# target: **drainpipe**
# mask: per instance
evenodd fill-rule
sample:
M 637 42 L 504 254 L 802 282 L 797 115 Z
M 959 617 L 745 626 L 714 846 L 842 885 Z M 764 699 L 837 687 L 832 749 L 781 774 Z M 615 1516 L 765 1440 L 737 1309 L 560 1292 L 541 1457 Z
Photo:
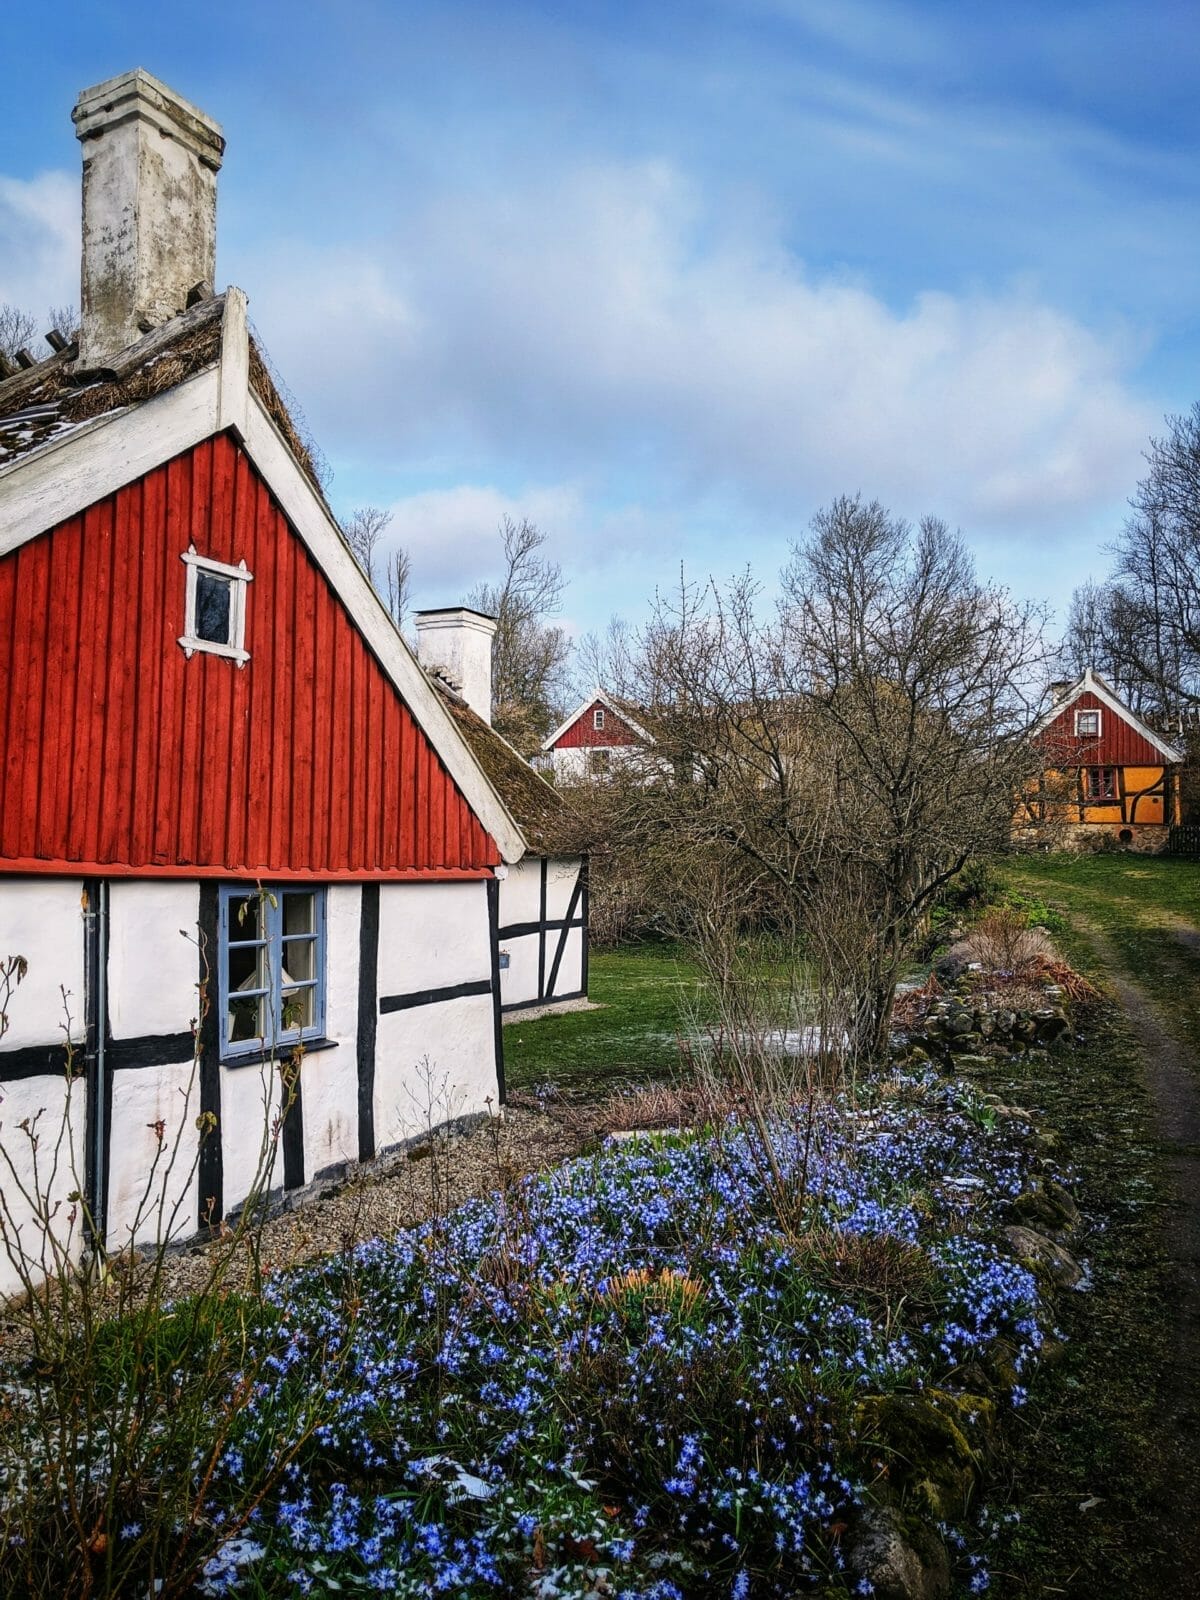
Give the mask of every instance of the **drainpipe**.
M 108 944 L 109 884 L 97 878 L 85 884 L 85 1024 L 86 1124 L 85 1169 L 86 1194 L 93 1222 L 88 1243 L 96 1253 L 104 1251 L 107 1203 L 110 1095 L 107 1081 L 108 1067 L 106 1052 L 108 1028 Z

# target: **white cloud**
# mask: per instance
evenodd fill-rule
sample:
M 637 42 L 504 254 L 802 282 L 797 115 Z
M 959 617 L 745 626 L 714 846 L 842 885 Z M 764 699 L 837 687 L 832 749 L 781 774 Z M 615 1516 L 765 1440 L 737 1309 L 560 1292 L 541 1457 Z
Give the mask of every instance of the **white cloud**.
M 433 606 L 458 603 L 479 580 L 497 577 L 501 562 L 501 540 L 498 530 L 505 515 L 518 521 L 525 516 L 549 535 L 551 553 L 575 533 L 582 512 L 576 493 L 569 487 L 532 487 L 512 496 L 490 485 L 465 484 L 446 489 L 421 492 L 394 501 L 389 508 L 393 517 L 386 542 L 404 546 L 412 557 L 417 604 Z
M 911 513 L 931 508 L 971 525 L 1045 529 L 1066 513 L 1083 514 L 1129 491 L 1154 416 L 1131 392 L 1127 376 L 1140 353 L 1126 333 L 1093 330 L 1018 284 L 960 296 L 933 289 L 896 308 L 859 282 L 812 274 L 782 246 L 782 221 L 723 227 L 722 219 L 672 167 L 652 163 L 571 170 L 551 183 L 488 195 L 449 193 L 406 219 L 393 238 L 357 255 L 289 245 L 254 267 L 264 331 L 330 453 L 452 460 L 473 477 L 506 459 L 536 479 L 610 486 L 650 475 L 685 499 L 720 493 L 776 517 L 791 506 L 803 515 L 833 492 L 861 489 Z
M 80 195 L 78 176 L 59 171 L 48 171 L 26 180 L 0 175 L 0 302 L 7 302 L 40 316 L 51 306 L 79 303 Z

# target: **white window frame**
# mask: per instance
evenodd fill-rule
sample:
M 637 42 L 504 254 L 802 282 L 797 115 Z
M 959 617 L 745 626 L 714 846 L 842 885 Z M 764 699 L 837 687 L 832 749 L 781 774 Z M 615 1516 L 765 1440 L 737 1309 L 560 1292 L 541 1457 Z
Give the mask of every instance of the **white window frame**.
M 597 707 L 593 709 L 593 731 L 603 731 L 605 724 L 605 713 L 603 708 Z
M 1102 712 L 1098 707 L 1076 709 L 1074 715 L 1074 732 L 1077 737 L 1090 738 L 1100 738 L 1102 733 Z M 1095 732 L 1084 732 L 1080 727 L 1081 718 L 1096 717 Z
M 199 555 L 193 543 L 180 558 L 186 566 L 185 631 L 178 641 L 188 659 L 197 651 L 233 659 L 241 669 L 251 657 L 244 647 L 247 586 L 254 578 L 247 568 L 244 559 L 236 566 Z M 201 570 L 232 581 L 230 585 L 230 643 L 223 644 L 196 637 L 197 575 Z

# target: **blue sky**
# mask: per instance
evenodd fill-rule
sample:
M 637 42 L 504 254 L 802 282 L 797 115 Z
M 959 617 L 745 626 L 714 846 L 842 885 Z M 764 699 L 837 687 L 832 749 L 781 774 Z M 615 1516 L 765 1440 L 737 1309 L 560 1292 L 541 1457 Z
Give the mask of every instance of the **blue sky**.
M 1200 396 L 1200 25 L 1193 4 L 878 4 L 871 0 L 529 4 L 213 3 L 204 9 L 97 0 L 16 8 L 5 18 L 5 94 L 0 106 L 0 297 L 40 309 L 77 296 L 79 154 L 68 115 L 79 88 L 141 64 L 217 117 L 229 140 L 220 191 L 218 278 L 249 291 L 252 317 L 331 465 L 334 507 L 386 504 L 414 557 L 418 604 L 450 603 L 495 566 L 497 519 L 528 514 L 547 531 L 570 580 L 565 618 L 579 630 L 642 613 L 646 596 L 679 572 L 726 574 L 748 562 L 769 578 L 818 505 L 857 489 L 914 519 L 931 511 L 962 527 L 983 571 L 1062 608 L 1079 578 L 1102 574 L 1150 433 Z

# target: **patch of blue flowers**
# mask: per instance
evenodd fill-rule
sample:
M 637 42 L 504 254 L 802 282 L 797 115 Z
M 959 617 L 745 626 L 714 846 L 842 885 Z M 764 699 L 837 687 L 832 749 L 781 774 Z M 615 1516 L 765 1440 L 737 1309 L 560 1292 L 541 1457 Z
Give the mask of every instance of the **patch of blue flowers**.
M 958 1087 L 930 1075 L 903 1076 L 772 1133 L 773 1163 L 755 1133 L 734 1124 L 696 1137 L 644 1137 L 575 1161 L 514 1191 L 272 1282 L 267 1293 L 279 1316 L 253 1394 L 241 1410 L 212 1489 L 218 1504 L 286 1430 L 298 1385 L 327 1383 L 318 1426 L 296 1440 L 283 1487 L 258 1509 L 247 1532 L 251 1563 L 210 1571 L 212 1594 L 379 1593 L 402 1596 L 624 1596 L 628 1600 L 783 1593 L 840 1582 L 839 1531 L 863 1490 L 853 1422 L 862 1395 L 955 1383 L 1003 1342 L 1004 1362 L 1023 1374 L 1042 1344 L 1044 1316 L 1033 1277 L 993 1243 L 1001 1204 L 1027 1186 L 1032 1153 L 1020 1124 L 989 1131 L 965 1113 Z

